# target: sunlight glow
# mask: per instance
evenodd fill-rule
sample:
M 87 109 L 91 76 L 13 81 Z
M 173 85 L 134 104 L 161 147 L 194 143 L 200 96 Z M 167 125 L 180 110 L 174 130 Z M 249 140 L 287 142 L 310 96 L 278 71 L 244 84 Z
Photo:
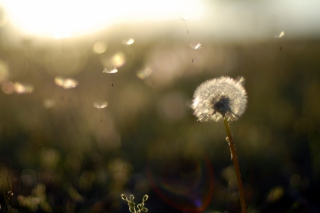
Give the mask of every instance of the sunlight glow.
M 71 0 L 67 1 L 61 0 L 46 0 L 48 1 L 38 0 L 21 1 L 17 0 L 4 0 L 4 7 L 11 23 L 22 32 L 42 36 L 49 36 L 58 39 L 91 33 L 121 22 L 161 20 L 171 19 L 184 14 L 196 15 L 201 13 L 201 7 L 199 2 L 195 0 L 164 0 L 156 2 L 152 1 L 144 0 L 128 1 L 130 0 L 101 0 L 81 1 Z
M 74 79 L 70 78 L 56 77 L 55 76 L 54 81 L 56 84 L 57 85 L 65 89 L 71 89 L 76 87 L 79 83 L 79 82 Z

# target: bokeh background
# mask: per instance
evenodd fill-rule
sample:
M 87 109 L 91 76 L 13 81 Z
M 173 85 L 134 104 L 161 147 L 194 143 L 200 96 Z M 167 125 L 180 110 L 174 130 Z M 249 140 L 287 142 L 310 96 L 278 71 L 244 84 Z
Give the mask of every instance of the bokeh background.
M 246 80 L 245 85 L 248 96 L 248 107 L 243 116 L 231 125 L 236 144 L 249 212 L 319 212 L 320 168 L 320 115 L 319 104 L 320 80 L 319 3 L 314 1 L 215 1 L 128 2 L 124 1 L 114 2 L 92 1 L 85 3 L 54 1 L 41 2 L 1 1 L 0 21 L 0 162 L 1 212 L 129 212 L 127 204 L 120 196 L 134 194 L 136 203 L 140 203 L 144 193 L 150 196 L 145 204 L 151 213 L 164 212 L 204 212 L 208 213 L 227 212 L 240 212 L 236 181 L 228 146 L 225 140 L 226 134 L 222 123 L 198 123 L 190 107 L 194 91 L 199 84 L 208 79 L 227 75 L 235 78 L 242 75 Z

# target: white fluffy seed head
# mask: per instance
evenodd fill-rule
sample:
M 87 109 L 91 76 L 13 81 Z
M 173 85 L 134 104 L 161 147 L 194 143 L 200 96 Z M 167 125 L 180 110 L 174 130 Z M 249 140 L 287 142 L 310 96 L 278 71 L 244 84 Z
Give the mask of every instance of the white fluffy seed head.
M 239 81 L 226 76 L 209 80 L 208 80 L 198 86 L 194 94 L 193 99 L 192 107 L 194 111 L 195 116 L 202 122 L 209 121 L 213 121 L 218 122 L 223 120 L 224 115 L 229 122 L 237 120 L 244 112 L 246 108 L 247 102 L 247 95 L 245 90 L 243 86 L 244 79 L 242 76 Z

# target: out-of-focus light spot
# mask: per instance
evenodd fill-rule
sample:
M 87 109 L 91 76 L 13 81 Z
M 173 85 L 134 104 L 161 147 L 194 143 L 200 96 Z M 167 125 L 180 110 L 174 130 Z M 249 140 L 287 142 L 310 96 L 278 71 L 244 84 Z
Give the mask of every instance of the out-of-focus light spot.
M 122 43 L 125 45 L 132 45 L 133 44 L 135 40 L 132 38 L 126 40 L 122 40 Z
M 74 79 L 70 78 L 56 77 L 55 77 L 54 81 L 56 84 L 57 85 L 65 89 L 69 89 L 74 88 L 80 83 Z
M 42 211 L 47 212 L 52 212 L 52 208 L 51 207 L 47 202 L 45 188 L 46 190 L 46 186 L 43 184 L 38 184 L 32 189 L 31 194 L 32 195 L 27 196 L 19 195 L 17 198 L 18 203 L 19 201 L 19 206 L 23 207 L 27 209 L 32 212 L 34 212 L 38 211 L 39 208 L 41 212 Z
M 100 42 L 96 42 L 93 47 L 93 52 L 97 54 L 101 54 L 105 52 L 107 50 L 108 46 L 106 42 L 98 41 Z
M 104 101 L 100 102 L 94 102 L 93 105 L 95 108 L 100 109 L 106 108 L 108 106 L 108 102 Z
M 7 79 L 9 75 L 9 71 L 7 63 L 1 60 L 0 61 L 0 83 L 7 80 Z
M 56 104 L 55 100 L 51 99 L 46 99 L 48 100 L 44 100 L 43 103 L 44 108 L 50 109 L 48 108 L 53 108 Z
M 197 49 L 201 49 L 202 46 L 201 43 L 190 43 L 190 45 L 189 46 L 194 49 L 197 50 Z
M 20 82 L 15 82 L 14 85 L 15 92 L 19 94 L 28 93 L 32 93 L 33 91 L 34 90 L 32 85 L 19 83 Z
M 6 82 L 1 85 L 2 91 L 6 94 L 11 94 L 15 92 L 15 88 L 13 83 L 10 81 L 8 82 Z
M 152 69 L 151 69 L 148 67 L 144 68 L 144 69 L 137 72 L 137 77 L 143 80 L 144 79 L 150 76 L 150 74 L 151 76 L 153 72 Z
M 124 53 L 121 51 L 118 52 L 110 56 L 104 55 L 106 54 L 100 55 L 100 60 L 103 66 L 106 67 L 113 67 L 118 68 L 124 65 L 126 61 L 126 57 Z
M 281 186 L 277 186 L 279 187 L 274 187 L 270 192 L 267 198 L 267 199 L 269 202 L 273 202 L 279 200 L 284 194 L 284 188 Z
M 109 68 L 104 68 L 103 73 L 114 74 L 112 73 L 117 73 L 118 71 L 118 69 L 114 67 L 115 68 L 107 69 Z
M 126 61 L 126 58 L 123 52 L 119 52 L 115 54 L 111 59 L 111 61 L 112 65 L 116 67 L 120 67 L 124 65 Z

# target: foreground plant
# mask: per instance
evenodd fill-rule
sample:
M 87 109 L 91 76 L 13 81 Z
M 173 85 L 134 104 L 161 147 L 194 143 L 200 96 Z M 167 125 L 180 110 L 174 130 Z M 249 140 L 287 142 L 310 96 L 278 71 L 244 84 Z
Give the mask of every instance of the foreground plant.
M 243 86 L 244 78 L 242 77 L 237 80 L 225 76 L 223 77 L 217 78 L 206 81 L 199 86 L 195 91 L 192 106 L 195 116 L 197 116 L 200 122 L 212 121 L 217 122 L 223 121 L 226 129 L 227 135 L 226 139 L 230 148 L 231 156 L 235 170 L 237 178 L 238 189 L 240 200 L 241 205 L 242 213 L 247 213 L 246 205 L 239 164 L 233 139 L 229 124 L 230 122 L 235 121 L 243 114 L 246 108 L 247 102 L 247 95 L 245 90 Z
M 135 213 L 148 212 L 148 210 L 145 206 L 144 208 L 145 202 L 146 200 L 147 202 L 148 196 L 149 195 L 144 195 L 142 199 L 142 202 L 136 206 L 135 207 L 134 196 L 132 195 L 130 195 L 128 200 L 127 195 L 121 194 L 121 198 L 127 202 L 129 207 L 129 210 L 131 213 Z

